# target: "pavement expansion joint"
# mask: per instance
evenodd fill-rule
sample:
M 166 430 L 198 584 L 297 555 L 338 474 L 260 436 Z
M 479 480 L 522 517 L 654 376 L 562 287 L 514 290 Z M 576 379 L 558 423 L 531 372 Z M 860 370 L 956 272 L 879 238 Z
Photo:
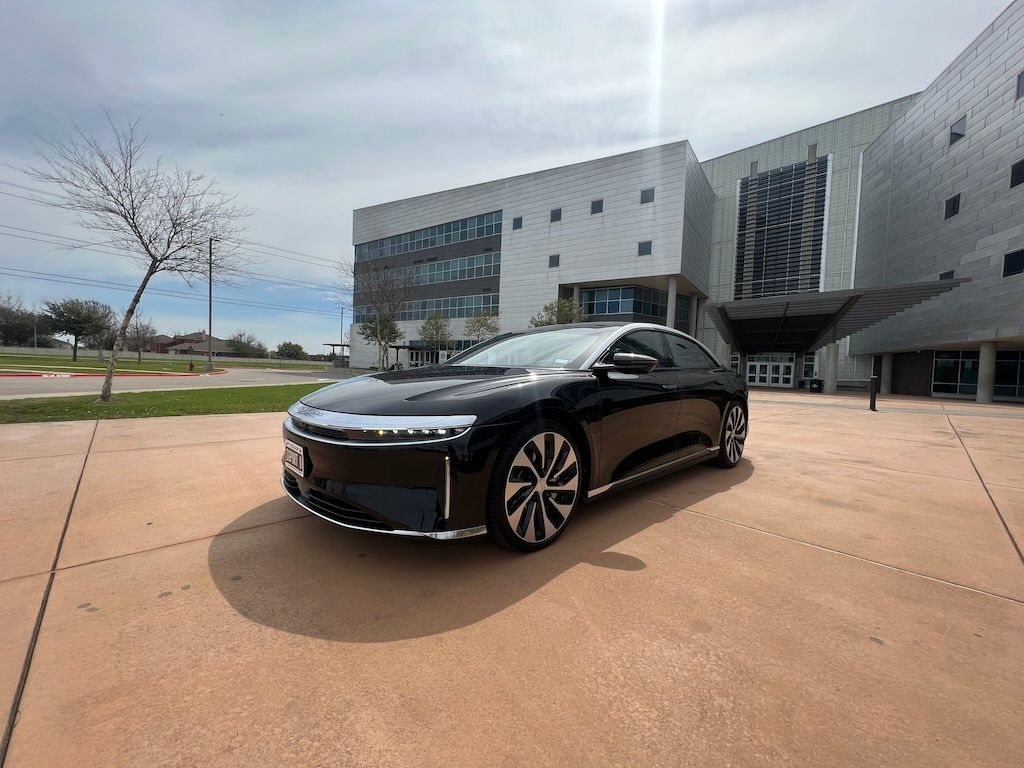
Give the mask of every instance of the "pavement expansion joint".
M 1024 564 L 1024 554 L 1010 527 L 1007 523 L 996 501 L 992 495 L 983 477 L 978 469 L 970 452 L 952 421 L 947 414 L 947 419 L 961 444 L 974 471 L 996 513 L 1023 566 Z
M 89 441 L 64 522 L 57 544 L 38 612 L 17 684 L 0 746 L 0 768 L 5 762 L 14 728 L 17 722 L 22 698 L 30 670 L 36 646 L 43 622 L 61 551 L 88 462 L 89 456 L 98 430 L 99 420 L 95 420 Z
M 727 525 L 733 526 L 840 556 L 856 560 L 882 568 L 979 594 L 1024 606 L 1024 600 L 932 576 L 822 545 L 789 536 L 684 507 L 680 507 L 652 498 L 647 498 L 650 502 L 679 512 L 683 512 Z

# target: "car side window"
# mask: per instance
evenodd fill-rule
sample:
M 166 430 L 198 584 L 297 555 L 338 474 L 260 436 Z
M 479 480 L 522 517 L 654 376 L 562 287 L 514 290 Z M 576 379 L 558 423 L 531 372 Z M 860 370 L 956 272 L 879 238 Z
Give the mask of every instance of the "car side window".
M 630 333 L 617 340 L 609 349 L 604 358 L 606 362 L 611 362 L 615 353 L 623 352 L 647 355 L 658 360 L 658 368 L 669 368 L 673 366 L 672 360 L 666 352 L 663 339 L 664 334 L 654 331 L 643 330 Z
M 719 366 L 707 353 L 696 344 L 688 339 L 670 334 L 665 334 L 668 338 L 668 345 L 674 366 L 681 369 L 700 369 L 705 370 Z

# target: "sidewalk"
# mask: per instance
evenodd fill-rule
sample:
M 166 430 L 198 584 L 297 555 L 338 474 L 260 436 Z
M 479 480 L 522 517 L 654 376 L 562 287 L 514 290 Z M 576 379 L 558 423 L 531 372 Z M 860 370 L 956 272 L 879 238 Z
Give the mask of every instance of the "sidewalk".
M 1024 751 L 1024 564 L 1015 542 L 1024 542 L 1024 408 L 884 397 L 873 414 L 863 397 L 757 391 L 752 394 L 749 451 L 736 470 L 696 467 L 584 507 L 555 547 L 527 557 L 502 552 L 482 540 L 438 544 L 348 532 L 313 518 L 287 500 L 278 486 L 282 413 L 0 426 L 0 697 L 4 715 L 27 674 L 5 768 L 170 765 L 784 765 L 1017 766 Z

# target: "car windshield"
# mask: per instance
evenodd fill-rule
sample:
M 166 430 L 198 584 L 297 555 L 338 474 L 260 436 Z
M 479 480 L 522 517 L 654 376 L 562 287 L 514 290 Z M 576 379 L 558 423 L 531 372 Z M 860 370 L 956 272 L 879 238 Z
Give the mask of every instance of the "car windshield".
M 584 356 L 608 335 L 609 327 L 568 327 L 543 332 L 502 336 L 476 346 L 448 361 L 447 365 L 543 368 L 569 368 L 577 366 Z

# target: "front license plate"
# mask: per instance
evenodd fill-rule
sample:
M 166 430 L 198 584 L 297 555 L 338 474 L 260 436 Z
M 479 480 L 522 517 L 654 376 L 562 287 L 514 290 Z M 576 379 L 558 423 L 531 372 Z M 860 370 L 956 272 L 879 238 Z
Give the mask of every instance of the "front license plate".
M 285 440 L 284 461 L 285 467 L 291 470 L 302 478 L 305 475 L 304 466 L 304 449 L 299 445 L 287 439 Z

